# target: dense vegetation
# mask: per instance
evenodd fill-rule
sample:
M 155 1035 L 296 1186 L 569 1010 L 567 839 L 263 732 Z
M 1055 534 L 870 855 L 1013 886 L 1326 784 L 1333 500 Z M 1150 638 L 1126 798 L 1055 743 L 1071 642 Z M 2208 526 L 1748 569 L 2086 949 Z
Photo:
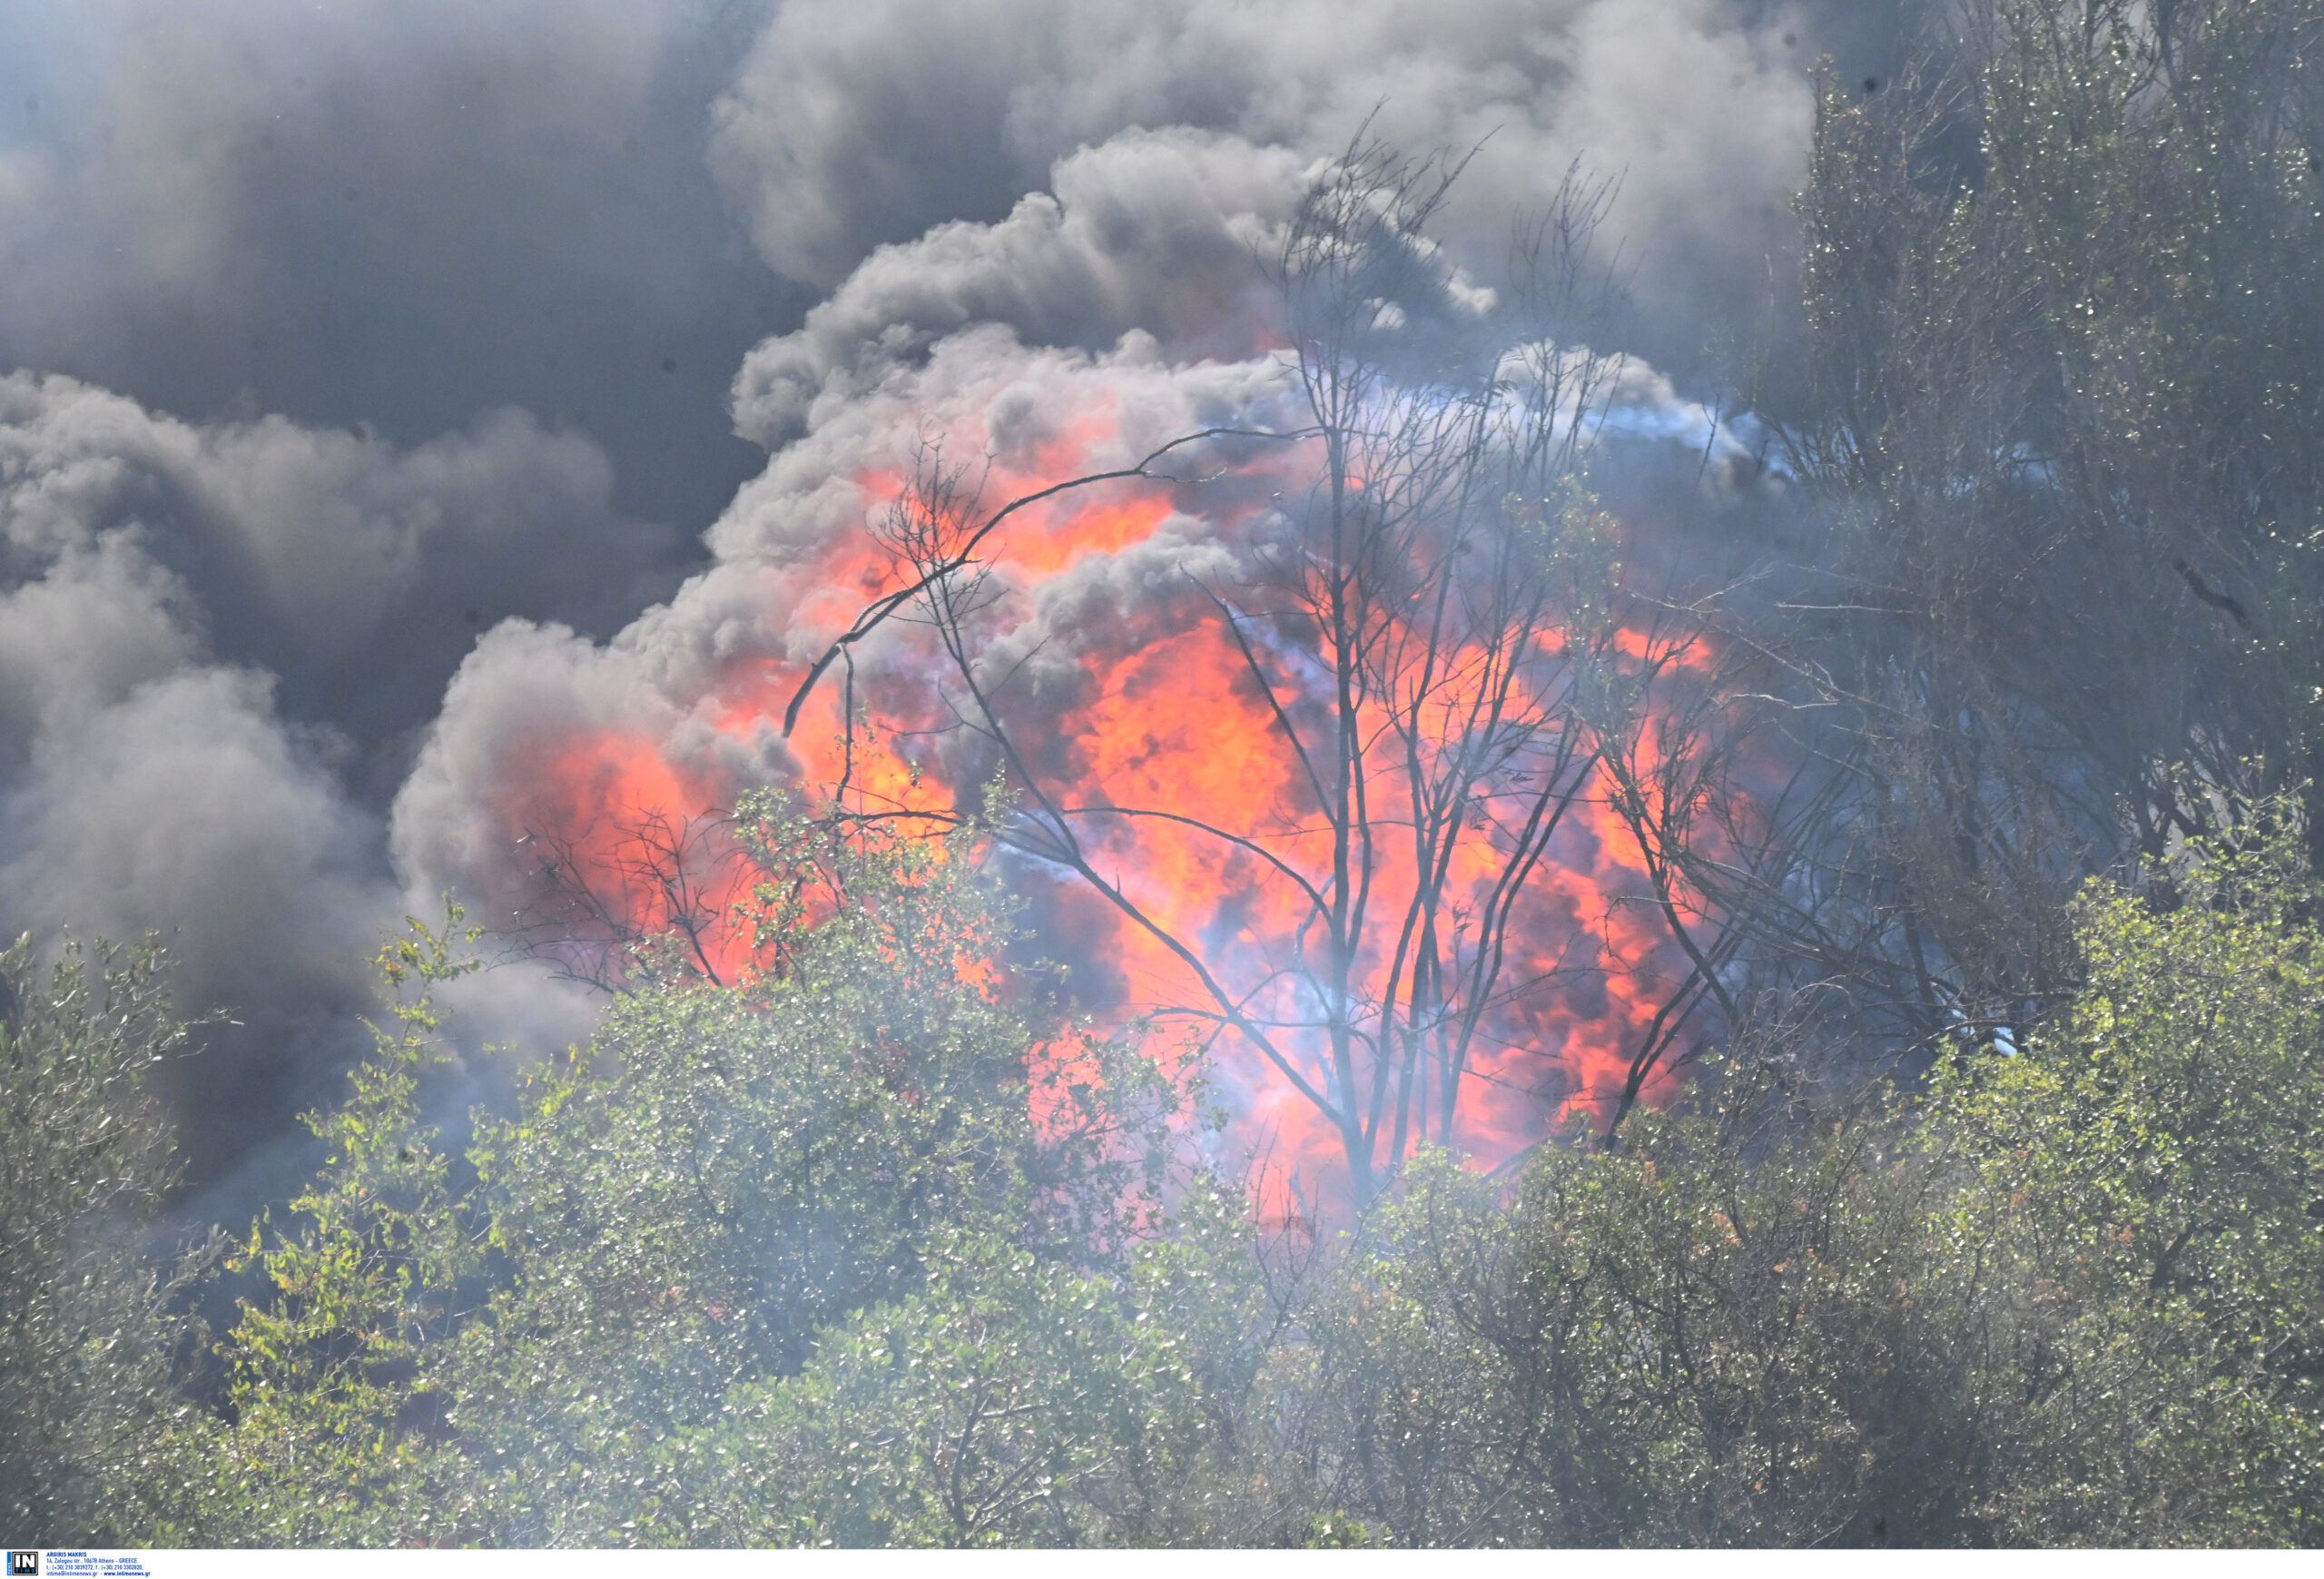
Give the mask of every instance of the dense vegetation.
M 780 976 L 725 990 L 682 978 L 617 1004 L 595 1047 L 538 1071 L 512 1117 L 476 1114 L 463 1167 L 417 1114 L 437 1053 L 426 994 L 413 992 L 342 1109 L 313 1120 L 331 1156 L 307 1192 L 237 1250 L 254 1292 L 220 1343 L 212 1404 L 177 1402 L 165 1362 L 183 1327 L 134 1257 L 80 1247 L 63 1230 L 129 1212 L 153 1130 L 64 1070 L 113 1071 L 122 1094 L 168 1028 L 137 1013 L 147 962 L 67 965 L 44 987 L 15 962 L 8 1084 L 18 1131 L 106 1159 L 105 1199 L 60 1201 L 11 1178 L 9 1275 L 60 1294 L 15 1316 L 5 1346 L 16 1523 L 47 1541 L 337 1544 L 2315 1542 L 2324 1479 L 2324 932 L 2290 805 L 2240 820 L 2240 849 L 2191 844 L 2130 890 L 2093 883 L 2073 910 L 2088 982 L 2069 1009 L 2014 1052 L 1986 1047 L 1908 1090 L 1805 1086 L 1774 1059 L 1716 1067 L 1672 1110 L 1638 1111 L 1614 1144 L 1572 1133 L 1506 1183 L 1425 1153 L 1373 1213 L 1337 1232 L 1260 1225 L 1236 1185 L 1202 1170 L 1198 1072 L 1033 1018 L 958 968 L 1005 924 L 964 844 L 922 847 L 860 831 L 836 842 L 763 806 L 761 850 L 815 879 Z M 452 968 L 444 935 L 421 932 L 386 960 L 409 990 Z
M 766 796 L 738 810 L 764 971 L 721 986 L 642 939 L 593 1043 L 535 1069 L 511 1103 L 435 1125 L 441 1037 L 430 985 L 469 968 L 457 911 L 381 955 L 396 1011 L 344 1105 L 310 1120 L 329 1159 L 302 1194 L 227 1243 L 147 1243 L 176 1177 L 153 1071 L 183 1041 L 153 952 L 2 956 L 0 1282 L 19 1296 L 0 1318 L 0 1503 L 15 1537 L 51 1544 L 2314 1544 L 2324 1536 L 2324 6 L 2312 0 L 1995 0 L 1893 83 L 1827 84 L 1803 212 L 1809 260 L 1800 349 L 1738 370 L 1788 485 L 1774 539 L 1734 534 L 1748 595 L 1691 603 L 1736 652 L 1736 749 L 1667 760 L 1808 763 L 1749 861 L 1671 828 L 1669 867 L 1720 920 L 1719 1026 L 1676 1100 L 1583 1117 L 1498 1177 L 1428 1147 L 1391 1160 L 1374 1199 L 1319 1223 L 1291 1215 L 1218 1148 L 1199 1061 L 1146 1029 L 1103 1035 L 1057 1007 L 983 865 L 990 824 L 928 837 Z

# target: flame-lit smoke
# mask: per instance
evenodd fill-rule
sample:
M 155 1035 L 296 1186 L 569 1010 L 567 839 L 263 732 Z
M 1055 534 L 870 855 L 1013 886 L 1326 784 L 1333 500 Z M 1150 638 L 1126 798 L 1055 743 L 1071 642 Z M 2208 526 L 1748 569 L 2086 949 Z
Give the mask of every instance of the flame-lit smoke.
M 0 366 L 24 368 L 0 414 L 7 567 L 0 770 L 16 835 L 0 864 L 9 928 L 175 936 L 186 1008 L 226 1004 L 181 1110 L 199 1180 L 306 1144 L 290 1114 L 334 1100 L 364 1048 L 369 940 L 450 886 L 506 930 L 558 845 L 606 883 L 600 928 L 699 922 L 717 893 L 667 889 L 618 829 L 684 844 L 739 785 L 801 782 L 836 725 L 838 675 L 791 744 L 763 724 L 764 703 L 864 595 L 833 568 L 908 471 L 921 412 L 972 456 L 989 425 L 1005 449 L 1106 400 L 1118 432 L 1059 449 L 1055 464 L 1262 407 L 1282 305 L 1253 259 L 1275 254 L 1301 186 L 1363 121 L 1399 146 L 1473 153 L 1434 233 L 1492 288 L 1510 221 L 1576 159 L 1621 177 L 1610 213 L 1640 306 L 1619 342 L 1680 370 L 1787 284 L 1813 105 L 1809 63 L 1862 56 L 1885 6 L 1704 0 L 1177 1 L 789 0 L 775 7 L 663 0 L 487 7 L 195 0 L 168 9 L 36 0 L 1 10 L 0 226 L 13 243 Z M 1215 589 L 1236 584 L 1219 489 L 1158 506 L 1187 518 L 1098 524 L 1093 498 L 1055 545 L 1108 545 L 1107 575 L 1060 561 L 1034 632 L 1102 605 L 1145 631 L 1206 629 L 1173 558 Z M 541 1047 L 586 1034 L 596 1001 L 522 967 L 457 983 L 459 1041 Z M 1108 913 L 1059 891 L 1039 914 L 1090 1001 L 1137 1000 Z M 908 721 L 941 671 L 865 650 L 860 698 L 883 719 Z M 1701 412 L 1644 376 L 1612 426 L 1705 449 Z M 949 759 L 924 781 L 932 794 L 968 779 Z M 1150 686 L 1158 656 L 1120 676 Z
M 487 635 L 448 694 L 446 712 L 397 810 L 406 866 L 478 896 L 499 923 L 619 935 L 675 929 L 704 974 L 733 982 L 753 966 L 702 817 L 763 784 L 873 809 L 945 813 L 978 805 L 998 773 L 1011 784 L 1021 833 L 1046 809 L 1076 825 L 1081 870 L 1003 827 L 1004 865 L 1092 1008 L 1116 1021 L 1149 1013 L 1211 1036 L 1236 1138 L 1305 1176 L 1344 1179 L 1348 1147 L 1315 1100 L 1326 1088 L 1296 972 L 1334 855 L 1295 739 L 1328 709 L 1314 686 L 1334 659 L 1317 628 L 1247 613 L 1299 557 L 1298 519 L 1324 461 L 1315 440 L 1220 438 L 1172 451 L 1145 475 L 1070 489 L 1011 513 L 952 580 L 956 631 L 990 689 L 980 698 L 920 600 L 851 645 L 783 724 L 811 666 L 866 607 L 911 582 L 914 554 L 897 536 L 935 482 L 966 521 L 1068 479 L 1126 469 L 1204 429 L 1294 435 L 1305 419 L 1292 363 L 1258 331 L 1236 360 L 1172 355 L 1141 331 L 1103 352 L 1023 345 L 1007 326 L 982 323 L 891 357 L 872 342 L 795 407 L 806 424 L 711 534 L 718 563 L 606 646 L 515 621 Z M 1443 1138 L 1488 1166 L 1512 1156 L 1564 1120 L 1667 1088 L 1674 1020 L 1689 975 L 1664 900 L 1700 910 L 1669 873 L 1656 873 L 1606 762 L 1622 756 L 1634 785 L 1659 782 L 1657 732 L 1586 725 L 1574 686 L 1683 686 L 1709 660 L 1699 637 L 1633 614 L 1555 609 L 1511 662 L 1561 667 L 1571 782 L 1548 845 L 1511 905 L 1499 979 L 1449 1090 L 1408 1096 L 1414 1124 L 1379 1134 L 1376 1164 L 1422 1139 Z M 1507 842 L 1482 821 L 1455 834 L 1433 879 L 1391 833 L 1413 822 L 1410 785 L 1384 771 L 1366 814 L 1377 830 L 1366 891 L 1379 914 L 1397 915 L 1424 880 L 1441 885 L 1438 924 L 1451 933 L 1491 904 Z M 1680 429 L 1707 456 L 1721 437 L 1649 372 L 1610 370 L 1607 431 Z M 1400 942 L 1384 923 L 1354 948 L 1344 992 L 1357 1001 L 1383 996 Z M 1440 267 L 1453 313 L 1492 300 Z M 1260 1022 L 1277 1026 L 1274 1062 L 1254 1045 Z M 1423 313 L 1377 315 L 1393 331 Z

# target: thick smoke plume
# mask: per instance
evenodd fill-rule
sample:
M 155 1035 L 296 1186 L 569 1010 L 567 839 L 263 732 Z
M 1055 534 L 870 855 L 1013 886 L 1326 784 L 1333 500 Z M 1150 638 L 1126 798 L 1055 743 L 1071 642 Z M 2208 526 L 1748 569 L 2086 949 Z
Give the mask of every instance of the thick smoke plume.
M 1804 170 L 1813 58 L 1876 44 L 1862 12 L 1683 0 L 1331 6 L 863 3 L 148 7 L 124 3 L 17 7 L 0 22 L 0 360 L 26 369 L 0 382 L 0 790 L 9 804 L 0 912 L 8 925 L 172 935 L 188 999 L 235 1012 L 188 1084 L 200 1168 L 213 1178 L 337 1090 L 379 932 L 454 887 L 489 922 L 524 903 L 528 830 L 587 827 L 657 799 L 683 815 L 816 770 L 813 721 L 786 744 L 773 723 L 783 682 L 861 600 L 864 529 L 927 439 L 1029 481 L 1114 461 L 1196 426 L 1267 419 L 1284 399 L 1278 319 L 1261 268 L 1307 181 L 1362 123 L 1397 146 L 1475 152 L 1446 216 L 1443 298 L 1405 310 L 1478 318 L 1503 296 L 1511 214 L 1542 202 L 1573 164 L 1619 181 L 1603 234 L 1620 239 L 1639 303 L 1620 416 L 1701 449 L 1707 414 L 1649 363 L 1691 378 L 1710 327 L 1758 301 L 1787 267 L 1788 200 Z M 1235 572 L 1244 528 L 1176 498 L 1049 566 L 1024 632 L 1034 686 L 1090 631 L 1165 643 L 1189 574 Z M 465 985 L 476 1032 L 535 1046 L 585 1025 L 586 1002 L 521 966 Z M 914 678 L 899 645 L 890 695 Z
M 1564 0 L 1532 5 L 1482 0 L 1432 7 L 1378 0 L 1349 5 L 1259 5 L 1178 0 L 1151 5 L 885 2 L 784 6 L 720 104 L 712 158 L 766 260 L 783 273 L 829 286 L 845 279 L 872 245 L 905 242 L 957 216 L 998 220 L 1060 161 L 1137 128 L 1200 130 L 1254 149 L 1331 152 L 1364 119 L 1400 147 L 1478 149 L 1452 219 L 1455 236 L 1478 256 L 1500 251 L 1512 211 L 1539 200 L 1574 158 L 1623 179 L 1610 228 L 1635 239 L 1645 300 L 1659 313 L 1737 305 L 1753 287 L 1748 261 L 1785 251 L 1788 197 L 1801 178 L 1810 111 L 1798 15 L 1758 14 L 1709 0 Z
M 192 1073 L 191 1110 L 202 1135 L 261 1116 L 276 1121 L 332 1090 L 331 1072 L 369 997 L 365 962 L 398 913 L 376 818 L 360 805 L 364 762 L 356 735 L 409 734 L 432 706 L 430 677 L 457 661 L 487 617 L 559 597 L 606 607 L 636 592 L 642 529 L 611 509 L 611 470 L 596 447 L 504 411 L 412 450 L 274 419 L 197 428 L 72 380 L 16 374 L 0 380 L 0 530 L 9 573 L 0 601 L 0 791 L 8 808 L 0 887 L 11 922 L 123 938 L 158 930 L 174 949 L 189 1001 L 223 1006 L 242 1024 L 219 1032 Z

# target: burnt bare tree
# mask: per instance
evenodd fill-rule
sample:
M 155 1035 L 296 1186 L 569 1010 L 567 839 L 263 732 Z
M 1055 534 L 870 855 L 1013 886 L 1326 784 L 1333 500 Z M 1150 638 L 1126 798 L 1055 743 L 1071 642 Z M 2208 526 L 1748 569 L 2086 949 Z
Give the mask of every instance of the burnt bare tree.
M 649 805 L 602 826 L 594 824 L 574 833 L 529 829 L 517 843 L 520 873 L 531 890 L 529 902 L 496 932 L 514 954 L 547 961 L 561 977 L 611 993 L 625 992 L 648 982 L 691 975 L 723 987 L 719 945 L 751 887 L 732 817 L 716 808 L 692 816 Z
M 891 617 L 922 621 L 950 661 L 950 725 L 981 739 L 1017 796 L 1002 840 L 1070 873 L 1183 965 L 1195 995 L 1161 1007 L 1249 1045 L 1332 1127 L 1360 1200 L 1372 1197 L 1417 1141 L 1453 1142 L 1486 1046 L 1511 1043 L 1522 1006 L 1586 978 L 1620 974 L 1660 1002 L 1617 1090 L 1559 1083 L 1560 1047 L 1520 1049 L 1545 1111 L 1598 1104 L 1610 1128 L 1697 1027 L 1734 1011 L 1720 980 L 1738 941 L 1668 847 L 1691 833 L 1652 775 L 1675 756 L 1707 771 L 1717 753 L 1640 733 L 1663 689 L 1705 660 L 1702 609 L 1625 592 L 1617 538 L 1581 481 L 1624 368 L 1606 344 L 1620 283 L 1590 258 L 1610 190 L 1571 172 L 1548 212 L 1516 236 L 1519 331 L 1491 340 L 1426 232 L 1460 169 L 1358 143 L 1306 196 L 1275 266 L 1292 339 L 1285 376 L 1305 421 L 1284 429 L 1195 434 L 1131 467 L 1072 479 L 989 509 L 971 469 L 929 449 L 883 528 L 901 589 L 868 608 L 811 673 L 799 696 L 853 644 Z M 1162 462 L 1263 437 L 1293 444 L 1306 478 L 1243 580 L 1197 588 L 1291 771 L 1294 794 L 1248 825 L 1200 804 L 1091 804 L 1036 751 L 1009 691 L 1023 658 L 992 639 L 993 612 L 1009 595 L 981 547 L 1012 515 L 1068 489 L 1137 482 L 1200 488 Z M 1220 947 L 1175 923 L 1108 867 L 1108 841 L 1156 830 L 1230 852 L 1290 923 L 1248 947 Z M 1579 808 L 1610 800 L 1637 842 L 1649 892 L 1609 897 L 1660 929 L 1647 959 L 1575 927 L 1544 955 L 1543 868 Z

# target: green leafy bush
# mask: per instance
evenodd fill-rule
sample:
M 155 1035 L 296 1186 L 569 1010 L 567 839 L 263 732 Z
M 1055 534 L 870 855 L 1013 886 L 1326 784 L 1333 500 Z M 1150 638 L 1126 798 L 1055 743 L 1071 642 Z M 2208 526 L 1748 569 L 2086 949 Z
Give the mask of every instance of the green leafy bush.
M 51 970 L 42 972 L 26 936 L 0 954 L 0 1280 L 9 1296 L 0 1313 L 0 1516 L 14 1539 L 44 1545 L 131 1544 L 143 1530 L 139 1495 L 156 1469 L 149 1455 L 172 1403 L 166 1389 L 175 1353 L 192 1336 L 172 1298 L 204 1263 L 200 1252 L 161 1274 L 151 1268 L 143 1241 L 178 1173 L 172 1134 L 153 1083 L 162 1063 L 185 1047 L 189 1027 L 170 1010 L 163 959 L 157 947 L 66 946 Z

